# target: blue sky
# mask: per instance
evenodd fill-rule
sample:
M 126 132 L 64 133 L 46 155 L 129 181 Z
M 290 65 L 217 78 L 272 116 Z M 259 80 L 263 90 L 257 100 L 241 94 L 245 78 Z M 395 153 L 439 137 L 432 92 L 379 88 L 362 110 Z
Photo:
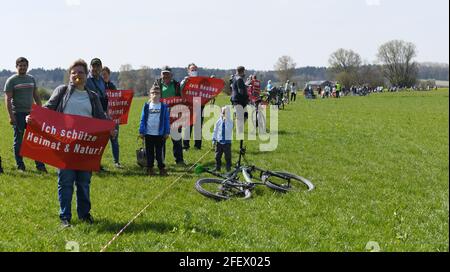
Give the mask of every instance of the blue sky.
M 113 70 L 118 70 L 121 64 L 130 64 L 135 68 L 145 65 L 153 68 L 165 65 L 183 67 L 192 61 L 202 67 L 215 68 L 231 68 L 242 65 L 252 69 L 271 70 L 278 57 L 285 55 L 293 57 L 298 66 L 327 66 L 329 55 L 339 48 L 353 49 L 369 62 L 375 62 L 378 47 L 383 43 L 393 39 L 400 39 L 415 43 L 418 50 L 417 61 L 449 62 L 449 0 L 274 0 L 174 0 L 156 1 L 134 0 L 121 1 L 117 0 L 23 0 L 19 1 L 1 0 L 2 14 L 0 21 L 2 28 L 2 40 L 0 44 L 0 69 L 13 70 L 17 56 L 26 56 L 30 61 L 30 66 L 47 68 L 68 67 L 73 60 L 80 58 L 87 60 L 98 56 Z

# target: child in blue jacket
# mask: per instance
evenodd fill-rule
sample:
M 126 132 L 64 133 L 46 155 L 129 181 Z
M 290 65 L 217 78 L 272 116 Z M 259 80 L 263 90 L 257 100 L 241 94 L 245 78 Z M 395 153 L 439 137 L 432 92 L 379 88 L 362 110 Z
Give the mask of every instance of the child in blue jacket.
M 166 176 L 167 172 L 165 168 L 163 153 L 163 148 L 165 140 L 169 137 L 170 133 L 169 109 L 167 105 L 160 102 L 161 94 L 161 89 L 157 86 L 153 86 L 149 92 L 150 99 L 144 106 L 142 110 L 139 132 L 141 138 L 145 139 L 145 145 L 147 157 L 147 175 L 155 175 L 153 168 L 155 157 L 158 164 L 159 171 L 161 176 Z
M 223 107 L 221 117 L 217 121 L 214 128 L 213 137 L 213 143 L 215 146 L 215 154 L 216 166 L 215 171 L 221 171 L 221 163 L 222 155 L 225 154 L 226 168 L 227 172 L 231 171 L 232 160 L 231 149 L 232 136 L 233 126 L 233 121 L 231 118 L 230 109 L 227 107 Z

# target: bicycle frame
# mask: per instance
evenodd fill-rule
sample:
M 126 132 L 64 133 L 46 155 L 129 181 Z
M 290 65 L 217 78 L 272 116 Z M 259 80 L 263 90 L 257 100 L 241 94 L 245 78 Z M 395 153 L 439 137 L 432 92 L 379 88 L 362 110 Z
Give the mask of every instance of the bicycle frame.
M 243 140 L 241 140 L 240 145 L 239 158 L 234 170 L 227 174 L 223 174 L 212 171 L 206 168 L 200 168 L 200 171 L 206 172 L 221 179 L 212 179 L 208 178 L 200 179 L 196 182 L 196 188 L 202 195 L 213 198 L 217 200 L 225 200 L 235 196 L 242 197 L 246 199 L 250 198 L 252 190 L 259 185 L 263 185 L 280 192 L 287 192 L 293 190 L 298 187 L 296 185 L 292 186 L 297 181 L 307 186 L 309 191 L 314 190 L 314 185 L 308 180 L 304 178 L 288 172 L 266 170 L 253 165 L 242 165 L 242 159 L 246 161 L 244 157 L 246 151 L 243 145 Z M 244 179 L 240 181 L 240 175 L 241 173 Z M 281 180 L 275 180 L 270 177 L 276 177 Z M 208 187 L 209 185 L 213 185 L 213 187 Z M 253 180 L 254 175 L 256 182 Z
M 286 178 L 286 176 L 278 174 L 269 170 L 263 169 L 256 166 L 255 165 L 245 166 L 242 165 L 242 159 L 245 155 L 246 150 L 243 146 L 243 139 L 240 142 L 240 147 L 239 158 L 235 168 L 233 171 L 227 174 L 223 174 L 212 171 L 208 169 L 205 169 L 205 172 L 209 173 L 217 177 L 222 178 L 226 180 L 230 180 L 239 181 L 238 175 L 242 172 L 245 176 L 245 172 L 242 170 L 246 170 L 251 173 L 256 171 L 259 172 L 259 176 L 262 182 L 250 182 L 254 184 L 259 184 L 263 185 L 269 176 L 273 176 L 281 178 Z M 290 183 L 290 179 L 288 177 L 288 183 Z

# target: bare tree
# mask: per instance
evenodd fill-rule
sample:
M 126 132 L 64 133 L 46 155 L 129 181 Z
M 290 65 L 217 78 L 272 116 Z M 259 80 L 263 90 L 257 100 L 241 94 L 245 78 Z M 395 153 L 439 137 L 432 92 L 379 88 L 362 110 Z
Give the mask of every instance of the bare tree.
M 359 85 L 366 85 L 372 87 L 385 86 L 385 79 L 383 75 L 380 67 L 376 65 L 371 65 L 367 63 L 367 64 L 362 65 L 359 70 L 359 77 L 358 75 L 359 81 Z
M 228 95 L 231 95 L 231 81 L 230 81 L 233 75 L 233 70 L 228 70 L 227 72 L 226 70 L 224 77 L 222 77 L 222 78 L 225 83 L 224 89 L 223 92 Z
M 146 66 L 142 66 L 137 72 L 135 84 L 135 91 L 138 96 L 146 96 L 152 85 L 153 84 L 152 73 L 150 68 Z
M 352 50 L 348 50 L 341 48 L 331 54 L 329 58 L 330 70 L 333 77 L 344 86 L 349 87 L 356 84 L 360 81 L 359 75 L 359 70 L 361 66 L 362 62 L 361 56 L 357 53 Z
M 347 50 L 343 48 L 339 49 L 335 52 L 331 54 L 329 59 L 329 63 L 332 69 L 337 73 L 345 72 L 349 73 L 353 73 L 354 72 L 360 67 L 362 63 L 361 56 L 357 53 L 351 50 Z
M 120 66 L 118 79 L 119 81 L 119 87 L 122 89 L 133 89 L 134 87 L 134 83 L 135 79 L 132 70 L 132 66 L 129 64 L 125 64 Z
M 412 60 L 417 56 L 416 47 L 413 43 L 397 40 L 388 42 L 379 47 L 377 58 L 383 65 L 383 73 L 393 86 L 408 87 L 415 85 L 417 81 L 418 71 L 418 64 Z
M 281 82 L 284 82 L 291 79 L 293 77 L 295 70 L 296 64 L 291 56 L 283 56 L 278 59 L 278 60 L 274 67 L 277 73 L 278 77 Z

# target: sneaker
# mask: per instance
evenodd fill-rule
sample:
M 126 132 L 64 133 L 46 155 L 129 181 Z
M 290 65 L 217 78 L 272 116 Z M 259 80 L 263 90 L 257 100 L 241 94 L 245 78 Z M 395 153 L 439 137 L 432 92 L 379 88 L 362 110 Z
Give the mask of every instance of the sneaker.
M 86 223 L 90 225 L 92 225 L 94 223 L 94 219 L 89 213 L 86 217 L 82 218 L 80 218 L 80 221 L 84 223 Z
M 115 168 L 120 169 L 122 169 L 123 168 L 121 164 L 119 163 L 115 163 Z
M 148 168 L 147 171 L 147 175 L 151 176 L 155 175 L 154 169 L 152 168 Z
M 64 219 L 62 219 L 61 222 L 61 227 L 63 228 L 67 228 L 71 227 L 70 220 Z
M 20 165 L 17 167 L 18 171 L 22 173 L 26 171 L 26 169 L 25 165 Z
M 168 176 L 168 175 L 167 171 L 163 168 L 162 168 L 160 169 L 159 170 L 160 176 Z
M 35 168 L 39 171 L 37 172 L 41 172 L 47 174 L 48 172 L 45 166 L 42 166 Z
M 186 167 L 187 166 L 186 162 L 182 161 L 178 161 L 180 162 L 176 162 L 177 167 L 178 166 L 181 166 Z

